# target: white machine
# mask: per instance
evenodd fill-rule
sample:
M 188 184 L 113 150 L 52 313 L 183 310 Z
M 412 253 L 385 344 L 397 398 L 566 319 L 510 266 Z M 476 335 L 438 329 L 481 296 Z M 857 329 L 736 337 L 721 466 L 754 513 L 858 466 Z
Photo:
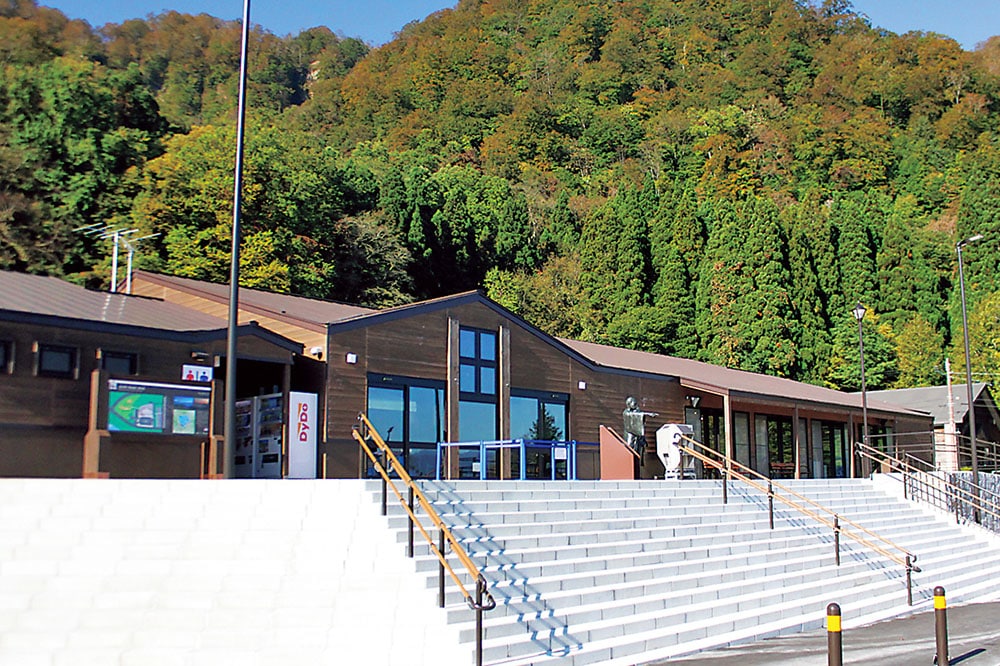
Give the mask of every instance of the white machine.
M 664 478 L 696 478 L 696 471 L 693 458 L 689 456 L 684 456 L 678 445 L 682 436 L 692 437 L 693 433 L 692 426 L 685 424 L 665 424 L 656 431 L 656 452 L 665 469 Z

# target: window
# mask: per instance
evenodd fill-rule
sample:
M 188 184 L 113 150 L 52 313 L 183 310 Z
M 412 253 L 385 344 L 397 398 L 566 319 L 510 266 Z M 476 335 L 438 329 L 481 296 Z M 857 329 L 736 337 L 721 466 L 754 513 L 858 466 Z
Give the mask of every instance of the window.
M 463 442 L 496 440 L 498 436 L 497 397 L 498 391 L 497 334 L 491 331 L 460 327 L 459 340 L 459 388 L 460 392 L 459 409 L 459 428 L 458 439 Z
M 13 343 L 10 341 L 0 340 L 0 374 L 10 374 L 13 370 Z
M 461 393 L 476 394 L 483 396 L 495 396 L 497 392 L 497 336 L 495 332 L 461 328 L 460 333 L 460 389 Z
M 525 449 L 525 478 L 535 478 L 546 479 L 553 478 L 552 464 L 556 464 L 555 478 L 566 478 L 566 460 L 558 457 L 553 461 L 553 450 L 546 444 L 538 445 L 543 442 L 568 440 L 568 406 L 569 398 L 568 394 L 530 391 L 526 390 L 513 390 L 510 402 L 511 426 L 511 438 L 526 440 Z M 520 471 L 520 459 L 516 455 L 511 461 L 511 472 L 515 477 Z M 530 441 L 540 442 L 533 446 Z
M 37 349 L 37 375 L 47 377 L 76 378 L 78 373 L 78 359 L 79 355 L 78 348 L 48 344 L 38 344 Z
M 411 476 L 415 478 L 434 478 L 438 442 L 444 441 L 444 383 L 413 378 L 372 374 L 368 379 L 368 417 L 376 429 L 400 460 Z
M 112 375 L 136 375 L 138 371 L 138 356 L 134 353 L 102 350 L 101 355 L 101 367 Z
M 513 389 L 511 399 L 511 438 L 516 439 L 559 441 L 568 440 L 567 417 L 568 394 L 559 393 L 545 393 Z

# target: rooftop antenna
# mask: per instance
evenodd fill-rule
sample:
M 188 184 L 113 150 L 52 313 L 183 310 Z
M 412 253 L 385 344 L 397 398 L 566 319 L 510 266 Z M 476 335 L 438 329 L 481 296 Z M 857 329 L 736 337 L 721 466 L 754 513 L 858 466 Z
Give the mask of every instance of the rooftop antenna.
M 75 232 L 80 232 L 87 236 L 95 237 L 99 239 L 113 239 L 114 250 L 112 257 L 111 284 L 110 292 L 116 293 L 118 284 L 118 260 L 120 245 L 123 240 L 127 243 L 126 237 L 130 234 L 139 232 L 137 228 L 128 229 L 122 226 L 112 225 L 101 223 L 86 225 L 74 229 Z
M 155 233 L 131 239 L 122 239 L 127 249 L 126 285 L 125 293 L 131 295 L 132 293 L 132 272 L 133 256 L 136 250 L 136 247 L 140 241 L 157 237 L 161 233 Z

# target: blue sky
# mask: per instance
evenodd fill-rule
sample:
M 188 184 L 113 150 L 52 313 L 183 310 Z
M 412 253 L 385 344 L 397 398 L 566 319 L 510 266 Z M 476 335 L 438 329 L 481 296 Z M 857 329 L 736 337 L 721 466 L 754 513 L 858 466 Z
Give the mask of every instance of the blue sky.
M 395 32 L 411 21 L 419 20 L 440 9 L 455 6 L 456 2 L 444 0 L 251 0 L 251 21 L 279 35 L 294 33 L 313 26 L 324 25 L 343 35 L 361 38 L 375 46 L 389 41 Z M 855 10 L 868 16 L 873 25 L 897 33 L 918 30 L 940 33 L 952 37 L 968 49 L 991 36 L 1000 34 L 1000 0 L 854 0 Z M 83 18 L 96 28 L 108 22 L 119 23 L 126 19 L 137 18 L 171 9 L 186 13 L 206 13 L 225 19 L 242 18 L 244 0 L 39 0 L 39 4 L 59 9 L 72 18 Z

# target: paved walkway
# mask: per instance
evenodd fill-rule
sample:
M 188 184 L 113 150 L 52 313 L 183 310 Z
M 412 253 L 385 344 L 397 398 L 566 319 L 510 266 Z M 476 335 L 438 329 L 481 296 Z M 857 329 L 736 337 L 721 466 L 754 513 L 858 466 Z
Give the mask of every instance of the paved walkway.
M 931 666 L 936 654 L 934 611 L 930 611 L 903 618 L 852 629 L 844 629 L 843 636 L 843 665 L 906 666 Z M 688 666 L 819 666 L 827 663 L 827 631 L 821 630 L 701 654 L 685 659 L 673 660 L 668 663 Z M 1000 666 L 1000 602 L 949 607 L 948 614 L 950 664 L 968 666 Z

